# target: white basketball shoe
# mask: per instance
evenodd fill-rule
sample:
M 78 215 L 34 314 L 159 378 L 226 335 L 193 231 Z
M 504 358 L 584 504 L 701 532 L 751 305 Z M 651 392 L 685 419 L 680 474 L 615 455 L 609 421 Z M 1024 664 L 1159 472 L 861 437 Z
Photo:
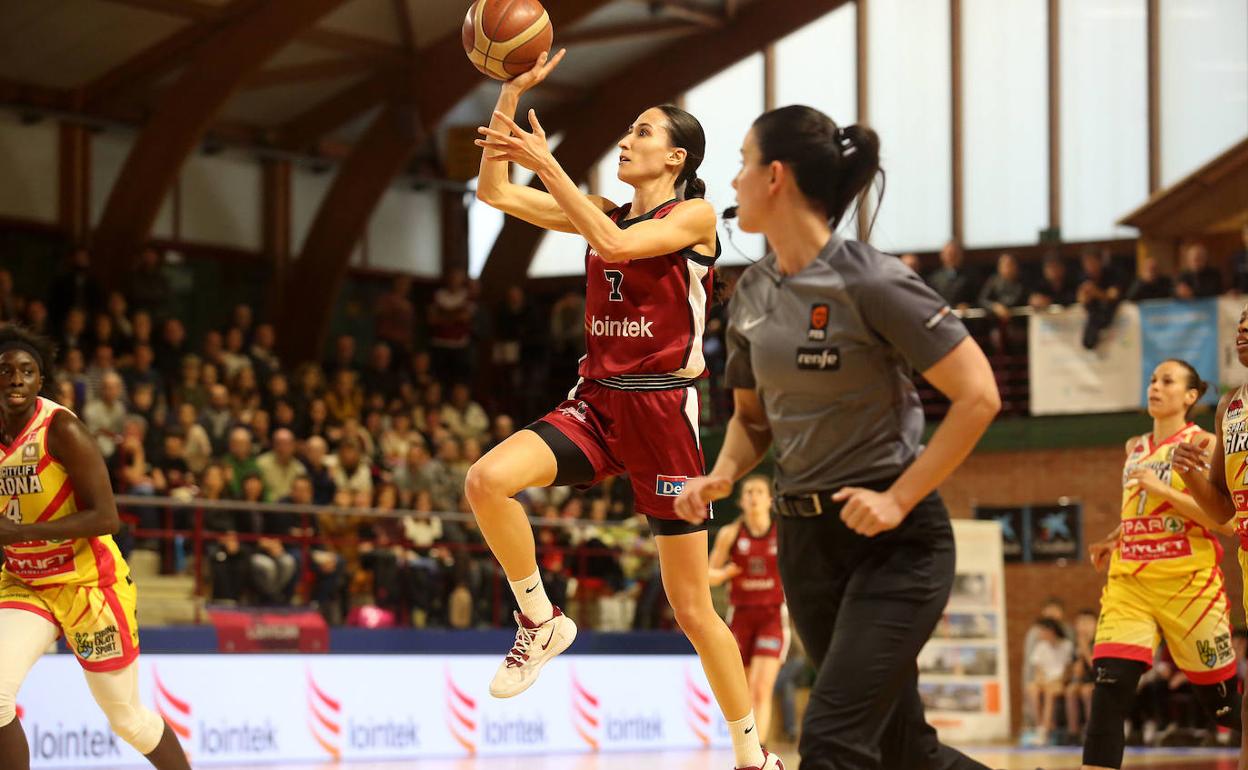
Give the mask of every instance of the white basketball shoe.
M 489 689 L 491 695 L 497 698 L 510 698 L 522 693 L 536 681 L 543 666 L 549 661 L 569 647 L 576 637 L 577 629 L 575 623 L 555 607 L 553 618 L 541 624 L 535 624 L 520 612 L 514 613 L 518 628 L 513 646 L 496 672 Z
M 784 764 L 778 756 L 770 753 L 764 749 L 763 754 L 764 759 L 762 765 L 757 767 L 753 766 L 744 768 L 738 768 L 735 770 L 785 770 Z

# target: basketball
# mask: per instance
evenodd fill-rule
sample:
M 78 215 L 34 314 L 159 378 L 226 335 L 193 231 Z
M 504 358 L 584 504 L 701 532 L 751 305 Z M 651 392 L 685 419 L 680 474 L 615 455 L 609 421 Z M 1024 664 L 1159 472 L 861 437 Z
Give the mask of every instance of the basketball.
M 462 29 L 462 42 L 470 61 L 483 73 L 497 80 L 506 81 L 532 68 L 541 54 L 550 50 L 553 37 L 553 27 L 546 11 L 538 0 L 476 0 L 468 10 Z

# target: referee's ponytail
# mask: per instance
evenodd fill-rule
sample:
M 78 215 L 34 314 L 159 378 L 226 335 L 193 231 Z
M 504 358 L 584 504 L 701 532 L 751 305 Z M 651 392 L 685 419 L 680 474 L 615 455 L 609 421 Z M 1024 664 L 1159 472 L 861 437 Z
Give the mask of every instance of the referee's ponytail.
M 792 167 L 798 188 L 810 201 L 820 207 L 834 228 L 842 222 L 848 209 L 866 193 L 877 175 L 884 176 L 880 164 L 880 139 L 870 127 L 856 124 L 842 129 L 824 113 L 808 106 L 794 105 L 767 111 L 754 122 L 753 129 L 764 164 L 779 161 Z M 878 198 L 883 198 L 883 185 Z

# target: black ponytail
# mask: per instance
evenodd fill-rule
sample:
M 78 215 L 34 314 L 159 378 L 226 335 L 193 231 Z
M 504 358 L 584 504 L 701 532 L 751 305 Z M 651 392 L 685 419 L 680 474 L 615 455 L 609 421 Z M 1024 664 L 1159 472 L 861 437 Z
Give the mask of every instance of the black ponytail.
M 825 114 L 811 107 L 794 105 L 767 111 L 754 122 L 753 127 L 764 165 L 778 160 L 791 166 L 799 189 L 811 203 L 819 207 L 835 229 L 842 222 L 851 205 L 860 202 L 878 174 L 883 179 L 883 171 L 880 166 L 880 139 L 870 127 L 857 124 L 841 128 Z M 883 198 L 883 180 L 877 202 Z
M 678 189 L 684 184 L 683 198 L 688 199 L 705 197 L 706 183 L 697 177 L 697 171 L 704 158 L 705 150 L 705 133 L 699 121 L 692 115 L 681 108 L 671 104 L 665 104 L 657 107 L 667 118 L 670 146 L 686 150 L 685 162 L 675 183 Z

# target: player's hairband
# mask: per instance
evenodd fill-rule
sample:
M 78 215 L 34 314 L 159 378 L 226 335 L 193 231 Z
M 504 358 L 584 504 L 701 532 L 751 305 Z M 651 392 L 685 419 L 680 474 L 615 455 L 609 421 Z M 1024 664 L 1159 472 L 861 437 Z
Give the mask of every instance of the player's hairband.
M 10 340 L 0 344 L 0 354 L 15 349 L 27 352 L 35 361 L 38 366 L 41 373 L 44 371 L 44 363 L 41 355 L 36 348 L 28 343 L 21 340 Z

